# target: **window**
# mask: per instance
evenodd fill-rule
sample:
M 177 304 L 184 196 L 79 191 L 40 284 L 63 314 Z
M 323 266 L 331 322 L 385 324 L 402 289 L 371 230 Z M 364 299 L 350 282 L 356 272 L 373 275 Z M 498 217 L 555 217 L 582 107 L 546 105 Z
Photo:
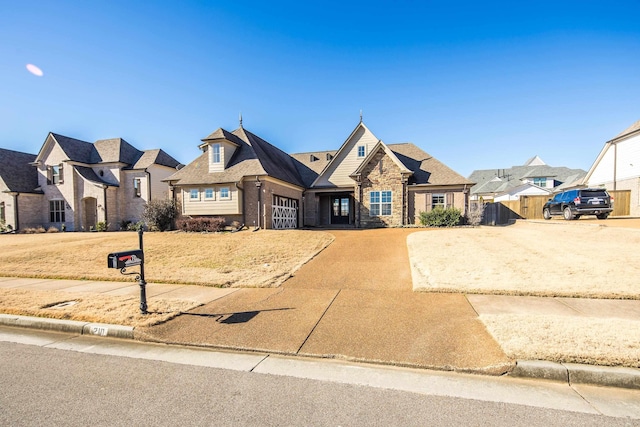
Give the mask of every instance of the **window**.
M 533 184 L 540 187 L 546 187 L 547 182 L 547 178 L 533 178 Z
M 64 200 L 50 200 L 50 222 L 55 223 L 60 223 L 65 222 L 65 204 Z
M 360 157 L 365 157 L 366 147 L 363 145 L 361 145 L 357 147 L 357 156 Z
M 221 148 L 220 144 L 213 144 L 212 149 L 212 163 L 220 163 L 221 161 Z
M 231 198 L 229 188 L 227 187 L 224 187 L 220 188 L 220 199 L 223 200 L 228 200 Z
M 137 197 L 141 197 L 141 182 L 140 178 L 134 178 L 133 182 L 134 192 L 134 196 Z
M 213 200 L 214 198 L 214 189 L 212 188 L 206 188 L 204 192 L 205 192 L 205 199 Z
M 445 194 L 433 194 L 432 197 L 432 209 L 438 208 L 439 207 L 443 209 L 447 208 L 446 207 L 446 199 Z
M 47 169 L 47 184 L 53 184 L 55 185 L 63 183 L 63 166 L 61 163 L 60 165 L 48 166 Z
M 387 216 L 391 215 L 392 208 L 391 210 L 392 191 L 371 191 L 370 194 L 370 216 Z
M 195 201 L 199 200 L 200 196 L 199 195 L 199 190 L 197 189 L 191 189 L 190 192 L 190 199 L 191 201 Z

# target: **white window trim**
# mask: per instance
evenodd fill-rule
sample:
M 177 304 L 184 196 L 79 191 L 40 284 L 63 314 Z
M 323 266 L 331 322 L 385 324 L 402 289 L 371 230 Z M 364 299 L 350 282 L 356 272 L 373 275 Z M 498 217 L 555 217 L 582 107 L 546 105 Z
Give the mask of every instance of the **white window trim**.
M 141 178 L 137 177 L 133 179 L 134 198 L 135 197 L 140 198 L 142 195 L 142 191 L 141 186 L 142 188 L 142 182 Z
M 221 163 L 221 144 L 216 143 L 212 145 L 212 163 Z
M 220 187 L 219 191 L 220 195 L 220 200 L 231 200 L 231 192 L 229 187 Z M 226 197 L 222 195 L 223 190 L 225 190 L 227 191 L 227 195 Z
M 190 189 L 189 192 L 189 201 L 200 201 L 200 190 L 198 189 Z M 192 197 L 194 191 L 197 192 L 197 197 Z
M 366 145 L 358 145 L 357 148 L 357 156 L 358 158 L 362 158 L 366 157 Z M 360 149 L 362 148 L 363 155 L 360 155 Z
M 211 187 L 207 187 L 209 188 L 205 188 L 203 194 L 204 192 L 204 199 L 207 200 L 216 200 L 216 193 L 215 188 Z M 211 197 L 208 196 L 207 193 L 208 190 L 211 190 Z
M 379 217 L 387 217 L 393 215 L 393 190 L 378 190 L 374 191 L 369 191 L 369 206 L 370 216 Z M 390 192 L 390 202 L 382 202 L 382 193 L 386 192 Z M 379 202 L 373 203 L 371 195 L 373 193 L 379 193 Z M 389 205 L 389 214 L 383 214 L 383 205 Z M 379 214 L 373 214 L 373 206 L 374 204 L 378 206 Z

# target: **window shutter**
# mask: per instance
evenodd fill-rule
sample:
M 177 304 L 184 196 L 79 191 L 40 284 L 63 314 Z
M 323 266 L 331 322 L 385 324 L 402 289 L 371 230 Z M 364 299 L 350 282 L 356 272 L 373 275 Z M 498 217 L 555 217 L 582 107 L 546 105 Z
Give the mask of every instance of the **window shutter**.
M 51 166 L 47 166 L 47 183 L 49 186 L 52 182 L 52 168 Z
M 60 164 L 59 167 L 59 184 L 62 184 L 63 182 L 63 164 Z
M 450 208 L 453 207 L 454 201 L 454 193 L 446 193 L 446 208 Z

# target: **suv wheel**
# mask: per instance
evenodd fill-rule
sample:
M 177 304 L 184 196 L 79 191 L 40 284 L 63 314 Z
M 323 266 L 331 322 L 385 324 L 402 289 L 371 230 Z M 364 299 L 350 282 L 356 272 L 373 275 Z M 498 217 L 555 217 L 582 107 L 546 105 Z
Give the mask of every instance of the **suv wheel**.
M 607 218 L 609 215 L 609 213 L 602 213 L 604 214 L 599 214 L 598 213 L 597 218 L 602 220 L 607 219 Z
M 563 215 L 565 220 L 570 220 L 574 219 L 574 215 L 571 210 L 569 206 L 566 206 L 563 211 Z
M 551 219 L 551 215 L 549 209 L 547 208 L 546 207 L 543 211 L 543 216 L 545 220 L 549 220 Z

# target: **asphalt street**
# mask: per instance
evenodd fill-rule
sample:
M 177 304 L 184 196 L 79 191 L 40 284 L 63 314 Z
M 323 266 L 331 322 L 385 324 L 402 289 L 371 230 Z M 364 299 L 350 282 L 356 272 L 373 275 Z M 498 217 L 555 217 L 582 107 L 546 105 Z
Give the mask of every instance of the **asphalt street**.
M 427 371 L 273 356 L 265 354 L 224 352 L 78 335 L 0 327 L 0 425 L 129 425 L 133 424 L 174 425 L 393 425 L 600 426 L 638 425 L 640 421 L 640 391 L 590 386 L 575 386 L 554 382 Z

